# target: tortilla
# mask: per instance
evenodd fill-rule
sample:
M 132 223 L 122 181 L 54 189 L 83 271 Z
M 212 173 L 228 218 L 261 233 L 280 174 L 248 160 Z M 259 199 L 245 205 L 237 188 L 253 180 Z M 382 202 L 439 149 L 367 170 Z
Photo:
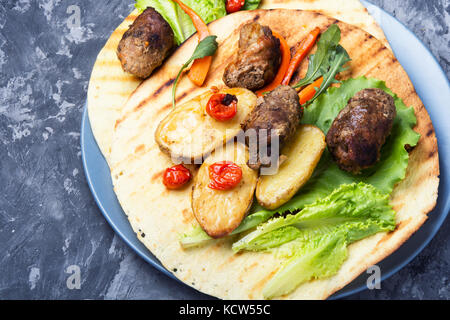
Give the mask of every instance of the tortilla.
M 278 270 L 282 261 L 269 253 L 256 253 L 248 252 L 233 254 L 230 244 L 236 239 L 223 239 L 215 241 L 203 247 L 183 250 L 179 243 L 179 235 L 196 223 L 191 209 L 190 192 L 192 185 L 178 191 L 168 191 L 161 182 L 164 169 L 172 165 L 170 158 L 161 152 L 154 139 L 154 132 L 159 123 L 171 110 L 171 85 L 180 67 L 192 53 L 198 40 L 194 37 L 183 44 L 165 64 L 133 93 L 125 105 L 116 125 L 110 158 L 112 178 L 116 194 L 137 236 L 169 271 L 185 283 L 205 293 L 224 299 L 262 299 L 262 290 L 266 283 Z M 415 110 L 417 125 L 414 129 L 422 135 L 418 145 L 411 153 L 409 165 L 405 179 L 395 187 L 391 202 L 397 212 L 396 218 L 397 226 L 395 232 L 377 234 L 349 246 L 349 256 L 338 273 L 331 278 L 307 282 L 288 295 L 279 298 L 290 299 L 325 299 L 349 283 L 370 266 L 379 262 L 400 247 L 427 219 L 427 214 L 435 207 L 439 180 L 439 165 L 437 143 L 432 123 L 408 76 L 390 50 L 374 37 L 361 29 L 314 12 L 277 9 L 235 13 L 210 24 L 211 33 L 218 35 L 219 46 L 204 87 L 195 87 L 185 75 L 180 82 L 177 90 L 178 104 L 200 94 L 212 86 L 223 87 L 222 76 L 225 68 L 232 60 L 237 51 L 240 26 L 250 21 L 255 21 L 268 26 L 282 35 L 292 47 L 317 25 L 323 31 L 336 22 L 342 30 L 341 45 L 348 51 L 352 59 L 349 70 L 341 74 L 343 78 L 354 78 L 364 75 L 386 81 L 387 86 Z M 302 69 L 306 70 L 306 60 Z
M 91 127 L 99 147 L 108 162 L 110 153 L 112 137 L 116 121 L 121 113 L 123 106 L 132 92 L 138 87 L 142 80 L 124 72 L 116 55 L 116 50 L 120 40 L 125 32 L 140 13 L 135 9 L 113 33 L 98 56 L 93 69 L 88 90 L 88 110 Z M 265 9 L 281 8 L 319 11 L 337 19 L 360 27 L 388 45 L 387 41 L 381 29 L 369 14 L 364 6 L 357 0 L 263 0 L 261 6 Z

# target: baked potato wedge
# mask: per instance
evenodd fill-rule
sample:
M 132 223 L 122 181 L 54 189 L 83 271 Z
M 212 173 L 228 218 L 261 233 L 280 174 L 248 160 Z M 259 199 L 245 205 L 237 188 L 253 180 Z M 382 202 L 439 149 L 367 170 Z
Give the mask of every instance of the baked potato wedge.
M 255 94 L 247 89 L 237 88 L 220 90 L 218 93 L 230 94 L 237 97 L 237 113 L 233 119 L 224 122 L 218 121 L 207 114 L 206 109 L 207 104 L 210 98 L 214 93 L 212 90 L 200 95 L 189 101 L 177 107 L 164 118 L 159 125 L 155 133 L 155 139 L 161 150 L 166 153 L 174 159 L 180 159 L 187 162 L 202 158 L 237 135 L 241 129 L 240 125 L 256 105 L 257 98 Z M 197 164 L 202 164 L 200 160 Z
M 240 143 L 228 143 L 227 145 L 213 152 L 205 161 L 200 168 L 194 181 L 191 200 L 193 212 L 196 219 L 205 232 L 213 238 L 218 238 L 226 236 L 239 226 L 242 221 L 251 207 L 258 177 L 258 173 L 248 167 L 247 163 L 249 156 L 246 146 Z M 220 161 L 231 161 L 240 166 L 242 173 L 242 178 L 239 184 L 232 189 L 223 191 L 212 189 L 208 186 L 210 182 L 209 171 L 209 166 Z
M 287 158 L 281 164 L 278 171 L 275 175 L 270 175 L 260 176 L 256 190 L 256 197 L 259 203 L 264 207 L 271 210 L 276 209 L 291 199 L 297 192 L 311 177 L 326 147 L 325 136 L 319 128 L 311 125 L 302 125 L 298 128 L 294 137 L 288 141 L 281 151 L 281 154 Z

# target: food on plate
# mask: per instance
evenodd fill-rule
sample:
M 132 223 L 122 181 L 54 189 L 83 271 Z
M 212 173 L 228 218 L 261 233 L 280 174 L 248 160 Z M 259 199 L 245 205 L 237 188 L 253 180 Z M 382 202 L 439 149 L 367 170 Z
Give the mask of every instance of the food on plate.
M 276 75 L 281 61 L 280 40 L 273 35 L 271 29 L 256 22 L 252 22 L 242 26 L 240 30 L 239 49 L 238 53 L 234 61 L 229 64 L 225 70 L 223 77 L 224 83 L 229 87 L 239 87 L 246 88 L 250 90 L 257 90 L 272 82 Z
M 238 134 L 241 128 L 240 125 L 247 116 L 255 107 L 257 98 L 252 92 L 246 89 L 238 88 L 219 90 L 218 92 L 210 90 L 179 106 L 171 111 L 160 123 L 155 133 L 155 139 L 162 151 L 174 158 L 186 160 L 195 160 L 200 159 Z M 234 117 L 226 121 L 219 121 L 207 114 L 207 107 L 211 97 L 218 94 L 232 95 L 237 100 L 236 107 L 237 111 Z
M 125 71 L 141 78 L 146 78 L 151 75 L 155 68 L 159 67 L 171 51 L 175 44 L 173 31 L 170 26 L 157 11 L 152 8 L 146 8 L 133 23 L 128 31 L 125 32 L 117 48 L 117 55 Z
M 192 22 L 183 11 L 171 1 L 139 0 L 136 4 L 136 8 L 116 29 L 100 52 L 95 62 L 89 84 L 88 97 L 88 109 L 90 123 L 93 133 L 101 151 L 109 164 L 112 140 L 116 123 L 122 112 L 125 104 L 131 94 L 143 80 L 124 72 L 116 53 L 118 45 L 123 35 L 136 18 L 148 7 L 154 7 L 172 27 L 177 45 L 183 42 L 196 31 Z M 283 8 L 290 9 L 310 10 L 320 12 L 325 10 L 327 15 L 344 22 L 358 26 L 381 41 L 388 47 L 388 43 L 381 29 L 359 0 L 318 0 L 314 1 L 296 0 L 289 0 L 281 2 L 277 0 L 247 0 L 242 10 L 253 10 L 258 8 L 267 9 Z M 206 23 L 210 22 L 226 15 L 226 11 L 221 1 L 197 1 L 187 0 L 183 1 L 199 14 Z M 179 68 L 179 62 L 173 59 L 163 64 L 168 67 Z
M 292 198 L 302 186 L 306 184 L 312 175 L 326 147 L 325 136 L 319 128 L 311 125 L 301 125 L 297 130 L 295 134 L 285 145 L 281 151 L 281 153 L 286 159 L 281 163 L 277 173 L 273 175 L 263 175 L 259 178 L 256 190 L 256 197 L 258 201 L 264 208 L 272 210 L 280 207 Z
M 212 56 L 210 69 L 203 85 L 198 86 L 182 75 L 176 82 L 177 73 L 200 44 L 196 35 L 181 45 L 167 61 L 129 97 L 115 126 L 110 161 L 111 175 L 117 197 L 138 237 L 175 276 L 204 292 L 221 298 L 240 299 L 324 299 L 350 282 L 367 268 L 393 252 L 422 225 L 436 202 L 439 170 L 437 146 L 432 124 L 407 75 L 390 50 L 379 41 L 359 28 L 314 12 L 294 10 L 259 10 L 236 12 L 208 25 L 210 37 L 215 37 L 219 49 Z M 247 165 L 250 155 L 245 145 L 238 142 L 241 125 L 252 124 L 250 113 L 258 105 L 256 95 L 245 89 L 227 89 L 223 80 L 225 68 L 237 57 L 241 26 L 253 22 L 269 27 L 280 41 L 280 52 L 284 42 L 289 48 L 297 48 L 319 29 L 315 44 L 298 65 L 287 86 L 270 86 L 274 81 L 260 89 L 260 102 L 273 99 L 273 107 L 289 102 L 292 106 L 275 113 L 284 115 L 286 119 L 277 119 L 263 112 L 254 112 L 254 124 L 271 129 L 272 122 L 285 123 L 277 128 L 284 132 L 278 176 L 273 176 L 274 183 L 266 183 L 267 190 L 283 191 L 282 202 L 274 203 L 275 197 L 270 197 L 265 205 L 274 209 L 264 208 L 254 199 L 259 178 L 263 187 L 266 177 Z M 391 131 L 381 149 L 379 159 L 374 165 L 358 174 L 340 169 L 323 142 L 338 115 L 359 91 L 379 89 L 394 99 L 396 111 Z M 175 137 L 175 155 L 179 156 L 189 149 L 196 148 L 200 166 L 189 166 L 193 181 L 176 190 L 168 189 L 161 180 L 167 168 L 173 167 L 172 149 L 159 146 L 168 136 Z M 206 128 L 218 133 L 209 145 L 200 142 Z M 246 115 L 240 114 L 242 100 L 253 100 Z M 317 143 L 302 147 L 298 141 L 310 141 L 313 133 Z M 171 89 L 175 94 L 176 108 L 171 108 Z M 290 62 L 285 70 L 280 65 L 277 74 L 289 71 Z M 350 1 L 334 0 L 345 8 Z M 291 60 L 299 59 L 294 49 Z M 197 106 L 190 111 L 185 105 Z M 237 160 L 236 153 L 246 156 Z M 286 173 L 292 180 L 281 178 Z M 231 144 L 231 149 L 220 149 Z M 271 98 L 279 93 L 279 99 Z
M 373 89 L 365 89 L 359 92 L 349 101 L 347 106 L 341 111 L 334 121 L 326 137 L 328 148 L 333 158 L 341 169 L 356 174 L 374 165 L 380 158 L 380 151 L 391 131 L 396 113 L 396 109 L 393 97 L 380 89 L 375 88 Z
M 248 152 L 245 146 L 239 143 L 230 143 L 215 152 L 209 157 L 205 161 L 200 168 L 195 179 L 192 191 L 192 210 L 196 219 L 206 233 L 213 238 L 218 238 L 226 236 L 239 226 L 250 208 L 253 201 L 253 196 L 258 177 L 257 173 L 247 166 L 248 156 Z
M 255 170 L 259 169 L 261 165 L 266 166 L 271 166 L 271 156 L 268 151 L 271 150 L 271 138 L 274 136 L 278 137 L 279 148 L 281 149 L 285 142 L 289 140 L 294 135 L 303 114 L 303 110 L 299 103 L 299 98 L 297 92 L 289 86 L 280 86 L 264 96 L 259 98 L 256 106 L 248 115 L 242 125 L 243 131 L 255 130 L 258 138 L 257 146 L 261 146 L 260 135 L 261 130 L 266 130 L 266 141 L 267 149 L 263 150 L 260 148 L 251 148 L 250 162 L 249 166 Z

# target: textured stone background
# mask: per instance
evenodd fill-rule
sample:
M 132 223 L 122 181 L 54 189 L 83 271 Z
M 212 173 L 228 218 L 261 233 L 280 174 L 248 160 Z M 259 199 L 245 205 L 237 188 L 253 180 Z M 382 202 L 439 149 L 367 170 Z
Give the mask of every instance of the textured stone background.
M 81 162 L 80 141 L 80 123 L 90 73 L 97 54 L 112 31 L 131 10 L 133 5 L 131 0 L 118 1 L 42 0 L 38 1 L 20 0 L 0 0 L 0 239 L 0 299 L 43 299 L 202 299 L 206 296 L 165 276 L 136 255 L 112 230 L 97 208 L 86 183 Z M 450 299 L 450 226 L 448 222 L 424 251 L 405 268 L 382 284 L 382 290 L 366 291 L 351 297 L 355 299 Z M 374 0 L 375 3 L 394 15 L 418 35 L 432 51 L 448 75 L 450 74 L 450 4 L 449 0 Z M 69 290 L 66 286 L 66 267 L 77 264 L 81 269 L 81 290 Z M 71 4 L 81 7 L 81 28 L 67 28 L 68 8 Z

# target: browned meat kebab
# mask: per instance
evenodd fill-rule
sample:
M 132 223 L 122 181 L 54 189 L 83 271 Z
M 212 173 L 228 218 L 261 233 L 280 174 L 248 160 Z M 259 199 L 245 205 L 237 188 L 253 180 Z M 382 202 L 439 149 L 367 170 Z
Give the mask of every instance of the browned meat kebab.
M 170 26 L 157 11 L 152 8 L 147 8 L 134 22 L 124 34 L 118 46 L 117 54 L 123 68 L 127 72 L 142 78 L 146 78 L 151 75 L 154 69 L 160 66 L 171 51 L 174 46 L 174 35 Z
M 351 99 L 346 107 L 342 110 L 334 121 L 327 135 L 326 140 L 328 148 L 332 156 L 342 170 L 358 174 L 362 170 L 372 166 L 380 159 L 380 151 L 392 129 L 394 119 L 396 116 L 396 110 L 394 100 L 391 96 L 380 89 L 366 89 L 359 92 Z
M 265 96 L 258 98 L 257 105 L 248 116 L 242 125 L 243 130 L 247 132 L 252 128 L 256 131 L 258 139 L 258 146 L 260 145 L 259 136 L 259 131 L 263 129 L 267 130 L 267 139 L 268 153 L 264 150 L 257 150 L 258 154 L 251 154 L 250 158 L 257 159 L 257 162 L 249 162 L 248 166 L 255 170 L 259 169 L 261 165 L 266 166 L 270 165 L 266 159 L 262 159 L 265 155 L 270 156 L 271 144 L 271 133 L 279 137 L 279 148 L 281 149 L 284 143 L 290 139 L 295 133 L 303 114 L 303 110 L 299 102 L 299 96 L 295 89 L 289 86 L 279 86 Z M 254 153 L 257 151 L 250 148 L 250 152 Z
M 259 23 L 253 22 L 243 26 L 240 31 L 239 50 L 236 58 L 226 69 L 223 76 L 223 81 L 229 87 L 239 87 L 246 88 L 250 90 L 257 90 L 262 88 L 273 81 L 278 71 L 281 61 L 280 40 L 273 36 L 271 29 L 266 26 L 261 26 Z

